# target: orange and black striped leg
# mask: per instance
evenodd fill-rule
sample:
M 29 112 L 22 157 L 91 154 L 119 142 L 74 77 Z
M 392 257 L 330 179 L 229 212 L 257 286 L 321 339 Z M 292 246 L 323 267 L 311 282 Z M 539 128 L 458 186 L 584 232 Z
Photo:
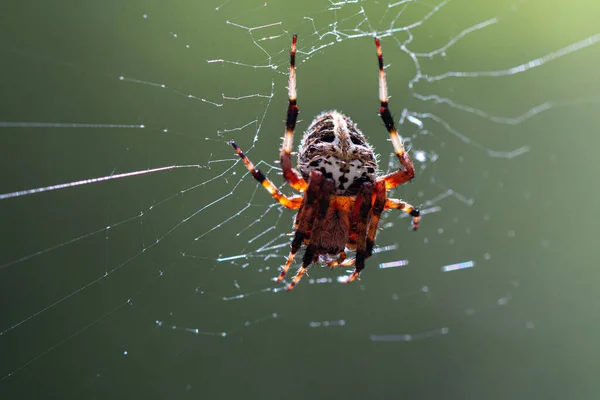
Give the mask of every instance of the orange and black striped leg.
M 374 199 L 371 214 L 368 225 L 367 235 L 366 250 L 367 257 L 371 257 L 373 250 L 379 222 L 381 214 L 383 211 L 385 206 L 387 194 L 385 185 L 385 181 L 378 181 L 375 182 L 373 195 Z
M 297 209 L 301 207 L 302 203 L 302 196 L 296 196 L 288 197 L 281 193 L 269 179 L 259 170 L 253 164 L 242 151 L 233 140 L 230 143 L 233 147 L 238 155 L 242 160 L 248 170 L 257 181 L 261 183 L 264 188 L 279 202 L 288 209 Z
M 411 180 L 414 176 L 414 166 L 410 156 L 406 153 L 401 139 L 396 129 L 393 118 L 388 106 L 388 97 L 386 77 L 384 69 L 384 64 L 380 41 L 376 38 L 375 40 L 379 66 L 379 86 L 380 108 L 380 115 L 389 134 L 397 157 L 403 169 L 380 178 L 386 182 L 386 189 L 390 189 Z
M 338 266 L 341 267 L 347 267 L 355 265 L 356 260 L 355 258 L 351 258 L 346 260 Z
M 385 202 L 384 210 L 391 209 L 399 209 L 403 211 L 412 216 L 412 226 L 413 230 L 417 230 L 419 226 L 420 218 L 420 211 L 416 208 L 409 204 L 397 199 L 389 198 Z
M 289 101 L 286 122 L 286 129 L 280 155 L 280 161 L 284 179 L 289 183 L 291 187 L 302 192 L 307 189 L 307 183 L 292 166 L 291 155 L 293 144 L 293 137 L 299 109 L 297 105 L 296 77 L 295 64 L 295 59 L 297 39 L 297 35 L 294 34 L 290 54 L 290 64 L 288 90 Z
M 320 193 L 323 182 L 323 174 L 319 171 L 313 171 L 310 176 L 308 188 L 304 195 L 303 201 L 303 205 L 300 210 L 296 219 L 297 225 L 293 240 L 291 244 L 291 249 L 285 265 L 284 266 L 276 282 L 281 282 L 284 278 L 296 255 L 306 237 L 310 234 L 310 229 L 314 222 L 317 212 L 318 204 L 316 201 Z
M 298 271 L 292 282 L 288 285 L 287 290 L 292 290 L 305 273 L 308 267 L 318 258 L 317 245 L 320 241 L 322 232 L 323 225 L 330 203 L 331 196 L 335 189 L 335 184 L 332 179 L 326 178 L 323 183 L 321 192 L 318 201 L 318 214 L 312 226 L 310 239 L 307 246 L 304 254 L 301 268 Z
M 334 260 L 327 264 L 328 267 L 334 268 L 339 267 L 337 268 L 342 268 L 352 266 L 355 264 L 356 259 L 354 258 L 346 259 L 347 255 L 345 252 L 341 252 L 340 255 L 337 260 Z
M 356 232 L 357 234 L 356 253 L 355 262 L 355 268 L 353 272 L 348 278 L 346 282 L 348 283 L 354 281 L 365 267 L 365 261 L 370 255 L 367 254 L 367 226 L 372 207 L 373 184 L 370 182 L 364 182 L 360 188 L 356 197 L 355 206 L 356 212 L 353 213 L 353 218 L 357 218 Z
M 343 252 L 340 252 L 337 259 L 330 261 L 327 264 L 328 267 L 333 268 L 340 266 L 346 259 L 347 257 L 347 255 L 345 251 L 341 251 Z
M 389 190 L 412 180 L 414 177 L 414 165 L 409 155 L 405 152 L 402 156 L 399 156 L 400 162 L 403 168 L 401 169 L 379 178 L 377 179 L 384 181 L 386 186 L 386 189 Z

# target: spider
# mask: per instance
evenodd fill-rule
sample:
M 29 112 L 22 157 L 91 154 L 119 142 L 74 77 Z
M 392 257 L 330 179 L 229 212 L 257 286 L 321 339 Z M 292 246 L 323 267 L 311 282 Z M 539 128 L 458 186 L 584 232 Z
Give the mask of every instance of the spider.
M 294 234 L 289 255 L 277 281 L 282 281 L 302 244 L 306 245 L 301 267 L 286 290 L 292 290 L 312 263 L 321 263 L 331 267 L 346 267 L 354 265 L 354 270 L 345 282 L 355 281 L 365 266 L 365 260 L 372 255 L 378 225 L 382 211 L 389 209 L 399 209 L 412 216 L 412 229 L 417 230 L 420 217 L 420 211 L 404 201 L 387 197 L 387 191 L 411 180 L 414 176 L 414 166 L 397 132 L 388 104 L 387 86 L 382 52 L 379 39 L 375 38 L 379 67 L 379 81 L 380 115 L 389 134 L 397 157 L 402 168 L 389 174 L 377 177 L 377 161 L 372 148 L 354 122 L 348 116 L 336 111 L 326 111 L 317 116 L 304 134 L 298 153 L 299 172 L 292 167 L 291 157 L 294 131 L 299 110 L 297 105 L 295 60 L 297 36 L 294 34 L 291 47 L 288 92 L 289 99 L 285 134 L 280 154 L 280 161 L 284 179 L 292 188 L 304 194 L 287 197 L 261 172 L 252 163 L 232 139 L 230 143 L 254 178 L 279 202 L 286 208 L 298 210 L 294 224 Z M 356 252 L 354 258 L 346 259 L 348 250 Z

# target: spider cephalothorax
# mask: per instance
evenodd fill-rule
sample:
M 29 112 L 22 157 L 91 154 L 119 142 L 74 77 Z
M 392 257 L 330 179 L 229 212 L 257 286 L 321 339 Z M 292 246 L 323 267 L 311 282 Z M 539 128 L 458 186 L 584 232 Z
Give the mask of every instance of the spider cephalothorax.
M 321 262 L 331 267 L 356 265 L 353 273 L 348 277 L 347 282 L 355 280 L 364 268 L 366 259 L 372 255 L 379 221 L 382 212 L 387 209 L 399 209 L 411 215 L 413 229 L 417 229 L 420 217 L 419 211 L 409 204 L 397 199 L 387 198 L 387 191 L 412 179 L 414 175 L 414 167 L 409 155 L 405 151 L 388 107 L 388 99 L 382 52 L 379 41 L 375 39 L 379 66 L 379 81 L 380 115 L 388 132 L 397 157 L 402 168 L 389 174 L 377 177 L 377 162 L 372 148 L 350 118 L 336 111 L 327 111 L 317 116 L 304 135 L 299 151 L 298 158 L 300 174 L 292 167 L 291 154 L 293 146 L 293 135 L 299 110 L 296 99 L 296 83 L 295 60 L 297 38 L 294 34 L 290 56 L 290 67 L 288 91 L 289 100 L 286 123 L 286 130 L 280 155 L 283 177 L 290 186 L 304 194 L 287 197 L 263 174 L 258 170 L 233 141 L 231 143 L 249 171 L 285 208 L 298 210 L 294 224 L 295 231 L 290 253 L 278 279 L 282 281 L 302 244 L 306 246 L 301 267 L 287 289 L 292 290 L 312 263 Z M 346 260 L 346 250 L 356 251 L 356 257 Z
M 355 195 L 364 181 L 374 182 L 376 177 L 377 163 L 373 150 L 355 123 L 348 117 L 336 111 L 328 111 L 316 116 L 303 136 L 298 154 L 298 167 L 304 179 L 308 180 L 311 171 L 320 171 L 327 178 L 332 178 L 336 185 L 335 193 L 341 195 Z

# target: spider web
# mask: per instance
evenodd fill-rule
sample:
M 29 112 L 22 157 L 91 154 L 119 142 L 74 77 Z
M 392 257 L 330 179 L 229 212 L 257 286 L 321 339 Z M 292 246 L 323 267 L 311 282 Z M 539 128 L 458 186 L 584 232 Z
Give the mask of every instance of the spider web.
M 540 3 L 506 0 L 483 6 L 467 1 L 366 1 L 262 2 L 230 0 L 174 7 L 130 2 L 71 8 L 67 15 L 51 12 L 45 20 L 41 8 L 26 24 L 42 23 L 35 36 L 16 32 L 17 26 L 7 20 L 3 42 L 6 89 L 1 119 L 4 178 L 0 184 L 0 214 L 4 226 L 0 256 L 2 304 L 0 383 L 3 393 L 29 393 L 28 381 L 40 381 L 47 390 L 65 390 L 48 381 L 68 382 L 67 375 L 78 374 L 77 391 L 129 386 L 121 378 L 132 368 L 130 359 L 152 352 L 149 375 L 184 369 L 212 369 L 220 357 L 235 363 L 240 342 L 266 353 L 285 344 L 284 337 L 306 342 L 320 352 L 335 339 L 348 346 L 396 346 L 408 342 L 440 343 L 447 337 L 467 338 L 476 329 L 499 335 L 522 336 L 546 321 L 529 303 L 537 264 L 552 258 L 557 236 L 531 222 L 551 214 L 558 196 L 549 193 L 550 180 L 535 184 L 528 169 L 556 169 L 561 157 L 545 138 L 563 135 L 557 116 L 591 117 L 599 89 L 580 78 L 591 74 L 600 34 L 584 22 L 567 33 L 565 9 L 550 10 L 562 24 L 556 29 L 537 17 Z M 278 185 L 283 181 L 277 161 L 287 98 L 287 73 L 291 35 L 299 33 L 297 60 L 300 116 L 295 138 L 296 145 L 311 118 L 324 109 L 338 109 L 355 120 L 379 153 L 382 172 L 399 168 L 378 115 L 377 67 L 373 36 L 381 37 L 391 98 L 390 106 L 416 166 L 416 180 L 390 193 L 419 207 L 425 214 L 419 232 L 409 232 L 410 220 L 400 213 L 384 212 L 375 251 L 357 285 L 340 284 L 347 271 L 313 266 L 295 290 L 288 294 L 273 280 L 288 253 L 293 214 L 274 202 L 233 154 L 228 141 L 234 138 L 255 164 Z M 176 391 L 220 392 L 205 380 L 201 387 L 191 375 L 184 374 L 164 384 Z M 40 39 L 44 26 L 68 22 L 68 29 Z M 183 366 L 172 361 L 189 351 L 202 357 Z M 79 33 L 76 41 L 65 40 L 70 31 Z M 108 20 L 115 24 L 115 31 L 105 32 Z

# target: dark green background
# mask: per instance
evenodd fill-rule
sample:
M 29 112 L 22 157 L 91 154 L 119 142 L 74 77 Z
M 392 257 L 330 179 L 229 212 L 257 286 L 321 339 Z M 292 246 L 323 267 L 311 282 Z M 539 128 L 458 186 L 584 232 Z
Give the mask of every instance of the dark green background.
M 183 1 L 11 2 L 0 7 L 0 194 L 169 165 L 200 165 L 38 194 L 0 200 L 0 398 L 308 398 L 595 399 L 599 397 L 598 358 L 599 317 L 597 228 L 598 118 L 600 44 L 570 52 L 522 73 L 496 77 L 451 78 L 407 88 L 416 73 L 414 61 L 399 48 L 408 33 L 385 31 L 422 20 L 437 2 L 413 2 L 396 18 L 401 7 L 370 1 L 336 5 L 328 1 Z M 399 117 L 403 108 L 436 116 L 423 119 L 425 132 L 406 122 L 401 128 L 413 151 L 424 150 L 430 157 L 417 165 L 417 179 L 392 194 L 426 209 L 438 205 L 442 211 L 426 215 L 417 234 L 408 231 L 408 219 L 388 213 L 377 244 L 399 247 L 371 258 L 359 284 L 310 284 L 307 278 L 291 293 L 274 293 L 272 280 L 288 249 L 256 250 L 291 229 L 292 213 L 272 206 L 273 200 L 247 176 L 226 142 L 233 138 L 280 184 L 275 166 L 285 117 L 288 51 L 292 33 L 299 33 L 298 86 L 301 115 L 296 142 L 314 114 L 332 107 L 352 116 L 381 155 L 382 169 L 386 171 L 391 147 L 378 116 L 377 72 L 372 30 L 382 36 L 393 112 Z M 420 58 L 421 72 L 432 76 L 454 71 L 503 71 L 587 39 L 597 40 L 599 8 L 597 1 L 462 1 L 452 1 L 414 30 L 410 50 L 423 54 L 440 48 L 467 28 L 496 16 L 498 24 L 470 33 L 440 56 Z M 413 93 L 438 95 L 497 117 L 517 117 L 547 101 L 550 109 L 510 124 L 414 97 Z M 373 342 L 371 334 L 412 334 L 413 341 Z M 441 266 L 471 260 L 477 264 L 471 269 L 443 274 Z M 531 151 L 514 158 L 495 157 L 486 150 L 505 152 L 524 147 Z M 311 278 L 336 277 L 345 272 L 312 267 Z M 378 263 L 409 259 L 403 268 L 378 269 Z M 311 321 L 341 321 L 345 326 L 311 328 Z M 439 118 L 473 142 L 465 142 L 444 127 Z M 224 263 L 218 259 L 243 254 L 251 256 Z M 97 124 L 101 127 L 65 127 L 69 123 Z M 144 129 L 107 127 L 111 125 L 144 125 Z M 32 123 L 52 123 L 56 127 L 34 127 Z M 251 294 L 228 302 L 222 298 Z

